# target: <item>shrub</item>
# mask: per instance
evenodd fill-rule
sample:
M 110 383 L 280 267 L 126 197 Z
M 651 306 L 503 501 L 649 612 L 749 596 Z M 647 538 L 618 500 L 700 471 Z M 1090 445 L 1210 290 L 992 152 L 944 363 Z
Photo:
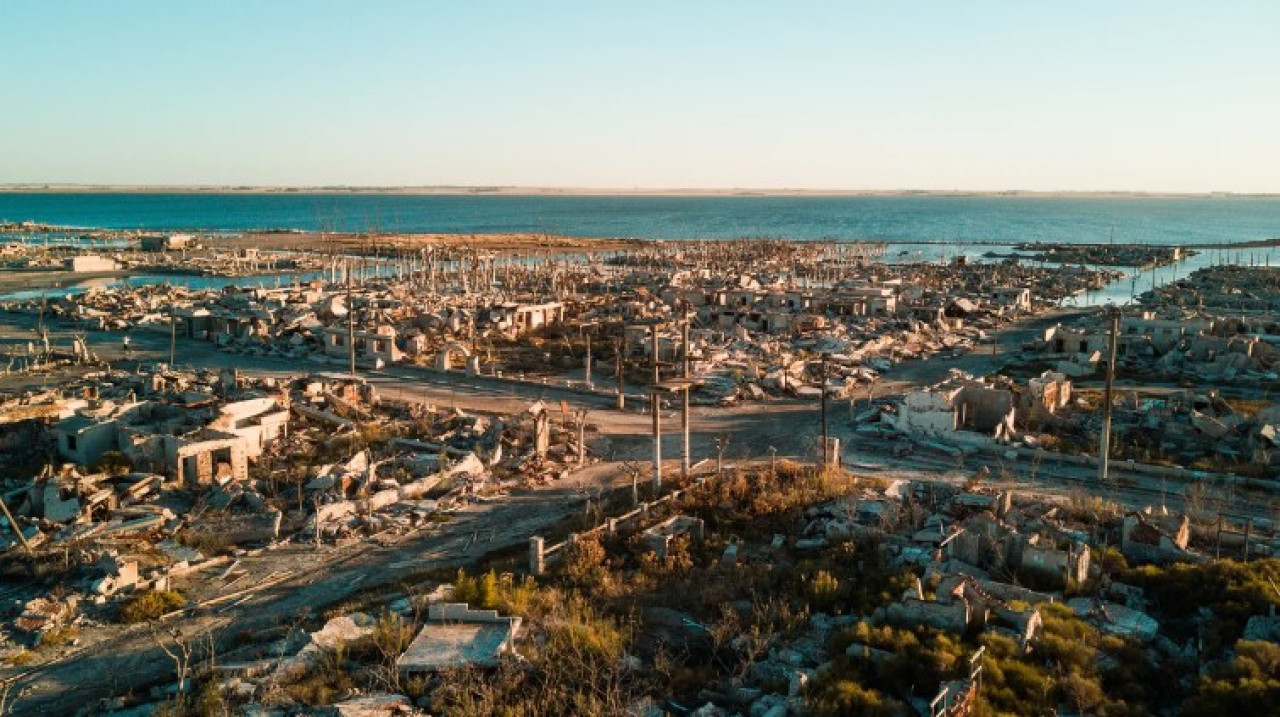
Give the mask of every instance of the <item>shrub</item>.
M 1210 676 L 1201 678 L 1194 695 L 1186 702 L 1183 714 L 1193 717 L 1215 717 L 1226 714 L 1238 715 L 1274 713 L 1276 705 L 1280 705 L 1280 646 L 1267 642 L 1242 640 L 1236 643 L 1236 657 L 1219 668 Z
M 1280 581 L 1280 559 L 1269 558 L 1245 563 L 1232 560 L 1221 560 L 1200 564 L 1176 564 L 1164 567 L 1146 566 L 1131 569 L 1121 574 L 1120 581 L 1143 588 L 1159 609 L 1170 617 L 1169 626 L 1176 640 L 1197 636 L 1194 619 L 1201 608 L 1211 609 L 1215 619 L 1205 633 L 1206 650 L 1213 652 L 1230 644 L 1242 631 L 1249 617 L 1266 613 L 1275 594 L 1270 583 Z
M 820 716 L 853 715 L 865 715 L 869 717 L 891 717 L 906 713 L 905 707 L 899 703 L 872 689 L 865 688 L 856 682 L 848 680 L 841 680 L 819 686 L 807 702 L 812 714 Z
M 496 607 L 500 598 L 498 579 L 495 571 L 491 569 L 490 571 L 479 578 L 476 589 L 476 604 L 480 607 L 487 609 L 492 609 Z
M 813 578 L 810 588 L 811 597 L 814 606 L 821 610 L 826 610 L 833 606 L 839 597 L 840 583 L 838 579 L 825 570 L 819 570 Z
M 155 620 L 168 613 L 183 607 L 186 603 L 185 599 L 178 593 L 172 591 L 146 590 L 135 593 L 122 605 L 119 611 L 119 618 L 122 623 L 133 624 Z
M 608 555 L 598 540 L 588 538 L 579 540 L 567 547 L 563 567 L 563 575 L 569 584 L 582 590 L 589 594 L 599 594 L 609 587 L 611 580 L 611 574 L 608 567 Z
M 459 569 L 453 585 L 452 599 L 457 602 L 472 604 L 477 602 L 479 595 L 478 581 L 473 577 L 468 575 L 463 569 Z
M 479 578 L 467 574 L 460 568 L 454 580 L 453 601 L 467 603 L 475 607 L 481 607 L 528 618 L 537 616 L 547 611 L 558 599 L 556 590 L 540 590 L 535 579 L 528 575 L 518 582 L 510 572 L 498 575 L 493 571 Z
M 42 647 L 57 648 L 68 644 L 75 638 L 78 633 L 78 629 L 73 626 L 63 626 L 47 631 L 41 636 L 40 643 Z
M 401 655 L 408 647 L 414 637 L 414 629 L 412 625 L 397 613 L 387 611 L 380 614 L 375 623 L 371 637 L 373 644 L 380 654 L 393 659 Z

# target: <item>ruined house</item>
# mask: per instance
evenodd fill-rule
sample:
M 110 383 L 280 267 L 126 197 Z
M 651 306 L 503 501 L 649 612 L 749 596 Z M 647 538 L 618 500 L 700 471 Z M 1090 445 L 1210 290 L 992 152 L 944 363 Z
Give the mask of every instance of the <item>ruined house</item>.
M 175 251 L 194 247 L 194 237 L 188 234 L 175 233 L 177 234 L 149 235 L 143 236 L 139 239 L 141 251 L 152 252 Z
M 1056 415 L 1059 410 L 1069 405 L 1072 395 L 1072 383 L 1062 372 L 1046 371 L 1039 376 L 1028 380 L 1027 392 L 1023 395 L 1022 404 L 1027 413 L 1032 416 L 1045 414 Z
M 898 430 L 911 435 L 955 439 L 971 439 L 979 435 L 1003 440 L 1013 434 L 1016 409 L 1012 392 L 973 381 L 957 383 L 952 382 L 929 389 L 907 393 L 897 415 L 895 424 Z
M 1032 309 L 1032 297 L 1030 289 L 1022 287 L 1014 287 L 1005 286 L 991 288 L 989 299 L 992 306 L 1002 313 L 1029 313 Z
M 1047 329 L 1044 335 L 1044 344 L 1046 353 L 1057 355 L 1083 354 L 1088 355 L 1099 352 L 1105 354 L 1110 348 L 1109 334 L 1057 325 Z
M 142 409 L 139 402 L 120 404 L 106 402 L 95 407 L 79 409 L 75 414 L 52 425 L 59 455 L 66 460 L 79 465 L 90 465 L 98 461 L 104 453 L 120 449 L 117 434 L 117 422 L 128 418 Z
M 1187 551 L 1190 538 L 1190 520 L 1185 516 L 1150 516 L 1131 511 L 1124 517 L 1121 536 L 1121 551 L 1127 559 L 1135 562 L 1159 564 L 1188 559 L 1192 557 Z
M 525 304 L 509 302 L 492 307 L 488 313 L 490 322 L 499 330 L 513 337 L 547 326 L 563 322 L 565 314 L 565 305 L 557 301 L 533 304 Z
M 60 453 L 66 458 L 80 464 L 92 464 L 108 451 L 120 451 L 137 466 L 165 474 L 192 488 L 208 485 L 217 477 L 240 480 L 248 476 L 248 461 L 259 456 L 265 447 L 286 432 L 289 414 L 274 398 L 261 398 L 231 403 L 216 407 L 212 398 L 196 393 L 192 403 L 185 405 L 151 402 L 137 402 L 116 410 L 80 413 L 54 425 Z
M 78 255 L 64 260 L 64 270 L 76 273 L 87 273 L 117 271 L 120 267 L 119 263 L 112 258 L 94 255 Z
M 393 326 L 381 324 L 370 330 L 360 330 L 350 331 L 348 327 L 330 326 L 323 328 L 321 332 L 325 355 L 335 358 L 349 358 L 351 350 L 348 344 L 350 334 L 354 337 L 356 361 L 378 365 L 396 363 L 403 359 L 403 353 L 396 344 L 397 332 Z

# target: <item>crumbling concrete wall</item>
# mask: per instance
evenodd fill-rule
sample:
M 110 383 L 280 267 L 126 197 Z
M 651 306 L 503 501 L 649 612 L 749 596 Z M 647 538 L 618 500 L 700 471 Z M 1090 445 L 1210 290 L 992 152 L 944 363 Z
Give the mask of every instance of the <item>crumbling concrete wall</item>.
M 1166 320 L 1137 317 L 1122 317 L 1120 331 L 1124 336 L 1136 336 L 1145 337 L 1156 352 L 1161 355 L 1166 353 L 1175 348 L 1181 343 L 1186 331 L 1185 322 L 1176 319 Z
M 1025 396 L 1025 404 L 1028 411 L 1031 415 L 1056 414 L 1058 410 L 1069 404 L 1072 396 L 1072 383 L 1064 373 L 1052 371 L 1046 371 L 1041 376 L 1033 378 L 1028 381 L 1028 390 Z
M 64 264 L 64 268 L 68 271 L 78 273 L 105 272 L 119 270 L 119 264 L 113 259 L 106 257 L 94 255 L 79 255 L 67 259 Z
M 971 385 L 962 388 L 952 401 L 959 415 L 957 423 L 960 427 L 980 433 L 990 435 L 1011 429 L 1015 414 L 1014 395 L 1008 390 Z
M 949 399 L 941 393 L 932 391 L 914 391 L 906 395 L 896 420 L 898 430 L 914 435 L 940 436 L 952 433 L 959 427 L 957 414 Z
M 1137 513 L 1130 513 L 1125 516 L 1122 526 L 1121 541 L 1121 550 L 1127 559 L 1136 562 L 1159 564 L 1188 559 L 1191 555 L 1186 551 L 1190 537 L 1190 523 L 1186 516 L 1166 518 L 1166 526 L 1158 525 L 1155 519 L 1149 520 Z
M 248 454 L 244 438 L 237 436 L 227 436 L 218 438 L 199 440 L 181 440 L 172 445 L 173 451 L 169 467 L 177 481 L 189 488 L 196 488 L 210 485 L 223 469 L 227 472 L 226 477 L 236 481 L 248 479 Z
M 79 416 L 74 416 L 54 425 L 59 454 L 65 459 L 80 465 L 89 465 L 96 462 L 104 453 L 118 449 L 116 420 L 110 419 L 94 422 Z
M 1064 583 L 1068 579 L 1074 582 L 1081 583 L 1087 579 L 1090 560 L 1090 551 L 1087 545 L 1078 544 L 1064 550 L 1028 542 L 1022 546 L 1020 554 L 1020 567 L 1025 571 L 1037 573 Z
M 1045 352 L 1052 354 L 1092 354 L 1096 352 L 1106 353 L 1109 349 L 1109 335 L 1059 326 L 1054 326 L 1045 331 Z
M 290 413 L 280 406 L 276 398 L 267 397 L 226 404 L 219 409 L 219 416 L 209 424 L 209 428 L 235 435 L 245 439 L 244 445 L 247 457 L 251 459 L 259 456 L 265 447 L 273 442 L 286 431 Z
M 888 624 L 897 627 L 912 629 L 922 625 L 953 633 L 962 634 L 968 629 L 972 615 L 970 607 L 964 600 L 957 600 L 948 604 L 918 600 L 913 598 L 889 604 L 884 610 L 883 621 Z
M 671 541 L 679 535 L 688 535 L 694 542 L 702 542 L 705 528 L 702 520 L 688 516 L 677 515 L 647 529 L 642 533 L 646 546 L 655 552 L 659 558 L 666 558 Z
M 64 486 L 61 481 L 55 478 L 51 478 L 43 483 L 40 505 L 41 509 L 40 515 L 47 520 L 60 523 L 73 520 L 80 514 L 80 502 L 75 492 L 74 485 Z M 62 497 L 65 492 L 67 497 Z

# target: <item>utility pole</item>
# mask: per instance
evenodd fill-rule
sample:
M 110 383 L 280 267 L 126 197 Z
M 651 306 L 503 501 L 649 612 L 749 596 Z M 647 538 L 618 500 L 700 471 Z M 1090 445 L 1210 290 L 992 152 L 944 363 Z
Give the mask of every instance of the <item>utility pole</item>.
M 829 436 L 827 406 L 827 393 L 828 357 L 823 353 L 821 361 L 821 431 L 822 435 L 821 456 L 821 465 L 825 468 L 828 463 L 828 454 Z
M 688 304 L 684 308 L 684 319 L 682 329 L 682 377 L 685 383 L 682 395 L 682 408 L 681 419 L 682 437 L 681 476 L 684 481 L 688 481 L 691 464 L 690 425 L 690 358 L 689 354 L 690 346 L 690 330 Z
M 1111 438 L 1113 391 L 1113 385 L 1116 368 L 1120 314 L 1118 307 L 1110 307 L 1109 314 L 1111 319 L 1109 357 L 1104 391 L 1103 406 L 1103 422 L 1100 440 L 1099 457 L 1099 484 L 1104 484 L 1108 481 L 1110 442 Z
M 347 272 L 346 299 L 346 305 L 348 316 L 347 337 L 349 360 L 349 369 L 351 378 L 356 378 L 356 358 L 354 336 L 354 308 L 352 300 L 352 288 L 350 270 L 349 268 Z
M 169 358 L 169 365 L 172 370 L 175 363 L 176 349 L 176 338 L 177 318 L 176 313 L 171 311 L 170 321 L 171 325 L 171 336 Z
M 616 387 L 617 391 L 616 400 L 616 407 L 619 411 L 625 409 L 624 368 L 624 356 L 627 346 L 625 335 L 626 328 L 624 324 L 623 331 L 623 338 L 619 340 L 615 340 L 614 345 L 616 357 Z
M 658 343 L 657 324 L 651 325 L 652 371 L 653 375 L 653 384 L 651 390 L 651 402 L 653 445 L 653 473 L 654 491 L 655 497 L 661 489 L 662 475 L 661 424 L 660 415 L 661 411 L 659 389 Z

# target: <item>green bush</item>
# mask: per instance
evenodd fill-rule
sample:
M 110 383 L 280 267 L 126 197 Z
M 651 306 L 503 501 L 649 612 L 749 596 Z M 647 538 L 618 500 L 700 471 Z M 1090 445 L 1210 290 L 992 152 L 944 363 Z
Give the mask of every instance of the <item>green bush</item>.
M 905 707 L 900 703 L 873 689 L 869 689 L 853 681 L 847 680 L 841 680 L 819 686 L 807 702 L 811 713 L 820 717 L 851 715 L 863 715 L 869 717 L 891 717 L 907 714 Z
M 1182 713 L 1188 717 L 1218 717 L 1222 715 L 1275 714 L 1280 702 L 1280 645 L 1259 641 L 1239 641 L 1236 645 L 1236 656 L 1209 676 L 1201 679 L 1195 694 L 1187 700 Z
M 1275 596 L 1271 583 L 1280 583 L 1280 559 L 1270 558 L 1242 563 L 1234 560 L 1220 560 L 1199 564 L 1177 564 L 1163 567 L 1145 566 L 1125 571 L 1119 578 L 1122 582 L 1142 587 L 1158 610 L 1171 619 L 1162 621 L 1175 639 L 1184 640 L 1199 636 L 1196 618 L 1202 607 L 1211 610 L 1214 617 L 1204 635 L 1207 651 L 1215 653 L 1227 647 L 1239 637 L 1249 617 L 1266 613 Z
M 171 591 L 145 590 L 134 594 L 121 605 L 119 612 L 120 621 L 127 624 L 134 624 L 155 620 L 184 606 L 187 602 L 179 593 Z

